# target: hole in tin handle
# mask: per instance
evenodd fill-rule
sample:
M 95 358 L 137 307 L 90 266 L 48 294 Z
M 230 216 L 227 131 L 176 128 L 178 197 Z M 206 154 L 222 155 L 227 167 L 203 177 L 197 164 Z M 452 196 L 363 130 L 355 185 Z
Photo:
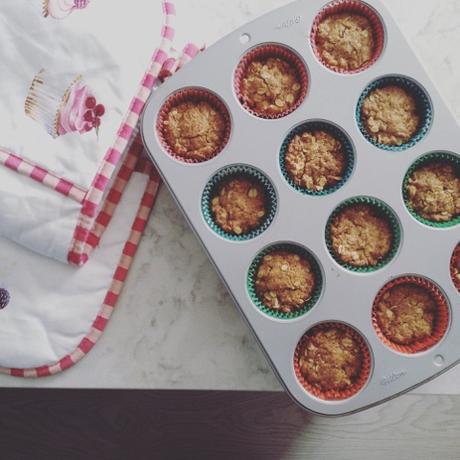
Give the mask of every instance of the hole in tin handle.
M 445 361 L 444 357 L 440 355 L 438 355 L 434 357 L 434 364 L 439 367 L 443 366 Z
M 251 40 L 251 36 L 247 33 L 245 33 L 240 36 L 240 43 L 242 44 L 246 44 L 250 42 Z

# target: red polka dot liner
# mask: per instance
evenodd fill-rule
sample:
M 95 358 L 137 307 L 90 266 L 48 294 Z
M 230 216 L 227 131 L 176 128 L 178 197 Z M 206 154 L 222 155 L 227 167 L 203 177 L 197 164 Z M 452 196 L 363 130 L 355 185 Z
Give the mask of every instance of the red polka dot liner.
M 398 278 L 389 282 L 380 290 L 375 299 L 372 311 L 372 322 L 377 335 L 384 344 L 391 349 L 400 353 L 407 354 L 416 354 L 431 349 L 443 339 L 447 331 L 449 324 L 450 314 L 448 302 L 446 298 L 437 286 L 432 282 L 424 278 L 412 276 Z M 378 318 L 377 311 L 378 304 L 382 301 L 383 297 L 388 291 L 397 286 L 405 286 L 403 285 L 421 287 L 435 300 L 437 307 L 434 330 L 432 334 L 428 337 L 408 345 L 403 345 L 395 342 L 390 338 L 386 336 L 382 329 Z
M 371 354 L 368 345 L 362 336 L 354 329 L 342 323 L 329 322 L 319 324 L 306 332 L 297 345 L 294 356 L 294 368 L 296 376 L 299 382 L 306 391 L 319 399 L 330 401 L 339 401 L 351 398 L 357 394 L 368 382 L 371 372 Z M 354 380 L 353 384 L 344 390 L 329 390 L 322 388 L 318 385 L 309 382 L 300 369 L 300 360 L 302 352 L 309 337 L 321 330 L 327 331 L 331 329 L 337 329 L 348 332 L 358 344 L 361 354 L 361 365 L 359 374 Z
M 450 265 L 452 280 L 458 291 L 460 294 L 460 243 L 459 243 L 456 248 L 453 254 Z
M 231 118 L 228 109 L 222 100 L 211 92 L 207 90 L 199 88 L 187 88 L 178 91 L 169 97 L 163 105 L 160 110 L 157 118 L 156 127 L 158 138 L 162 146 L 170 156 L 182 162 L 190 164 L 200 163 L 211 160 L 224 150 L 229 141 L 231 133 Z M 218 147 L 205 159 L 200 159 L 187 158 L 177 153 L 173 146 L 166 140 L 165 127 L 165 122 L 169 113 L 176 107 L 186 102 L 198 103 L 205 102 L 222 115 L 225 125 L 224 133 Z
M 319 61 L 326 67 L 335 72 L 343 74 L 355 74 L 366 70 L 373 66 L 379 59 L 384 49 L 385 37 L 384 27 L 378 14 L 370 7 L 361 1 L 351 0 L 338 0 L 329 4 L 321 10 L 315 19 L 311 33 L 311 42 L 314 54 Z M 360 67 L 352 70 L 343 69 L 339 67 L 329 65 L 324 59 L 318 46 L 318 29 L 321 23 L 327 18 L 335 14 L 341 13 L 351 13 L 366 17 L 372 26 L 374 42 L 374 46 L 372 58 Z
M 265 119 L 277 119 L 282 118 L 292 113 L 298 109 L 307 96 L 309 81 L 307 70 L 305 65 L 301 58 L 294 52 L 284 46 L 272 44 L 258 46 L 250 51 L 243 57 L 238 66 L 235 73 L 234 87 L 236 95 L 243 107 L 250 113 L 257 117 Z M 270 113 L 266 111 L 260 111 L 256 109 L 250 99 L 244 95 L 242 89 L 243 81 L 248 71 L 250 64 L 256 61 L 263 61 L 271 58 L 278 58 L 286 62 L 291 65 L 295 72 L 298 82 L 301 86 L 299 95 L 295 101 L 284 111 L 277 113 Z

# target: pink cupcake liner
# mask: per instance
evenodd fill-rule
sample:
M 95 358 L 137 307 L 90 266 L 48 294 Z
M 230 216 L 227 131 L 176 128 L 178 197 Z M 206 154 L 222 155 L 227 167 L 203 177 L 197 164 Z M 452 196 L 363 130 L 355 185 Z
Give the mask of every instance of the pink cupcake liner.
M 316 17 L 311 32 L 311 42 L 314 54 L 319 61 L 326 67 L 335 72 L 343 74 L 355 74 L 368 69 L 374 65 L 380 57 L 384 49 L 385 35 L 384 27 L 380 18 L 374 10 L 363 2 L 356 0 L 337 0 L 325 6 Z M 330 65 L 324 61 L 318 48 L 317 43 L 317 36 L 319 25 L 328 17 L 332 15 L 344 12 L 358 14 L 364 16 L 369 20 L 373 28 L 375 45 L 372 59 L 364 65 L 359 68 L 351 70 L 341 69 Z
M 223 101 L 217 96 L 205 89 L 197 88 L 185 88 L 171 95 L 162 106 L 159 112 L 157 119 L 156 128 L 159 140 L 163 147 L 170 156 L 182 162 L 190 164 L 196 164 L 211 160 L 224 150 L 229 141 L 231 133 L 231 119 L 227 108 Z M 169 112 L 175 107 L 186 102 L 206 102 L 209 104 L 223 116 L 226 127 L 225 131 L 219 146 L 208 159 L 202 160 L 186 158 L 176 153 L 173 147 L 166 141 L 164 123 Z
M 307 96 L 309 82 L 308 73 L 305 65 L 301 58 L 294 52 L 284 46 L 273 44 L 267 44 L 258 46 L 247 53 L 241 60 L 235 72 L 234 86 L 236 95 L 245 110 L 257 117 L 265 119 L 278 119 L 286 116 L 298 109 Z M 263 111 L 258 111 L 251 107 L 251 102 L 242 94 L 242 83 L 250 64 L 257 60 L 264 60 L 269 58 L 279 58 L 291 64 L 297 75 L 301 87 L 300 94 L 296 101 L 289 108 L 282 112 L 275 114 L 270 114 Z

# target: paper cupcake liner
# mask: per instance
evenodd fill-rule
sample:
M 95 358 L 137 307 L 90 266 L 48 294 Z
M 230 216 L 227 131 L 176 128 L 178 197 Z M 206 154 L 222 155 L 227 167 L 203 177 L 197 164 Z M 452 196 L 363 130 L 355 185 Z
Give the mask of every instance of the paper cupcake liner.
M 277 206 L 277 197 L 275 189 L 269 179 L 263 174 L 257 170 L 249 166 L 243 165 L 232 165 L 224 168 L 217 172 L 206 185 L 202 197 L 201 204 L 203 216 L 207 224 L 215 233 L 224 238 L 231 241 L 246 241 L 255 238 L 264 232 L 271 224 L 276 214 Z M 212 211 L 212 200 L 219 185 L 225 180 L 233 177 L 245 177 L 256 181 L 262 185 L 265 191 L 268 209 L 264 219 L 259 227 L 247 233 L 241 235 L 237 235 L 223 231 L 215 221 Z
M 415 161 L 409 169 L 404 179 L 403 186 L 403 198 L 409 213 L 420 222 L 428 226 L 439 229 L 446 229 L 460 224 L 460 215 L 449 221 L 441 222 L 431 221 L 421 216 L 410 206 L 407 191 L 409 180 L 412 174 L 419 168 L 432 162 L 441 161 L 446 161 L 450 163 L 460 170 L 460 157 L 451 153 L 441 152 L 434 152 L 425 155 Z
M 460 271 L 458 271 L 456 267 L 457 267 L 460 262 L 460 243 L 459 243 L 456 248 L 454 252 L 451 260 L 450 269 L 453 282 L 459 293 L 460 293 Z
M 245 110 L 257 117 L 265 119 L 277 119 L 282 118 L 297 110 L 305 99 L 308 91 L 308 86 L 309 82 L 307 70 L 305 65 L 301 58 L 294 52 L 284 46 L 275 44 L 267 44 L 265 45 L 260 45 L 250 51 L 243 57 L 238 66 L 235 73 L 234 83 L 234 87 L 236 95 Z M 253 109 L 250 105 L 249 101 L 243 96 L 241 88 L 243 80 L 247 72 L 249 66 L 253 61 L 269 58 L 280 58 L 290 63 L 295 70 L 301 85 L 301 91 L 298 100 L 290 107 L 286 110 L 277 114 L 269 114 Z
M 313 25 L 310 38 L 313 51 L 319 62 L 332 71 L 343 74 L 354 74 L 365 71 L 374 65 L 380 57 L 384 49 L 385 37 L 384 27 L 378 14 L 369 6 L 357 0 L 338 0 L 326 5 L 319 13 L 316 17 Z M 345 12 L 358 14 L 364 16 L 370 21 L 373 30 L 375 45 L 372 59 L 359 68 L 352 70 L 342 69 L 328 64 L 323 59 L 317 45 L 317 36 L 319 25 L 329 16 L 336 14 Z
M 415 276 L 401 277 L 389 282 L 379 291 L 374 302 L 372 312 L 372 320 L 373 326 L 380 340 L 388 347 L 398 352 L 405 354 L 414 354 L 422 352 L 434 347 L 444 338 L 448 328 L 450 315 L 448 301 L 437 286 L 432 282 L 424 278 Z M 386 336 L 380 326 L 377 315 L 377 306 L 382 299 L 384 294 L 394 287 L 402 285 L 416 285 L 426 290 L 436 302 L 438 306 L 434 330 L 431 336 L 410 345 L 402 345 L 395 342 Z
M 223 151 L 229 141 L 231 132 L 231 120 L 229 112 L 223 101 L 217 96 L 205 89 L 199 88 L 186 88 L 176 92 L 169 97 L 160 109 L 157 119 L 156 129 L 160 143 L 169 155 L 182 162 L 189 164 L 193 164 L 202 163 L 210 160 Z M 223 116 L 226 125 L 225 132 L 222 141 L 216 150 L 207 160 L 201 160 L 185 158 L 175 152 L 173 147 L 171 147 L 165 137 L 165 130 L 164 123 L 169 112 L 175 107 L 184 102 L 206 102 L 209 104 Z
M 303 194 L 313 196 L 325 196 L 334 193 L 344 186 L 351 176 L 354 168 L 354 149 L 350 140 L 344 131 L 330 123 L 321 121 L 309 121 L 293 129 L 284 141 L 281 148 L 280 155 L 280 166 L 282 174 L 289 185 L 297 191 Z M 344 172 L 342 180 L 333 186 L 320 191 L 311 190 L 296 184 L 289 174 L 286 168 L 285 161 L 288 147 L 294 137 L 308 131 L 315 131 L 319 129 L 328 133 L 341 142 L 347 162 L 346 168 Z
M 253 303 L 264 313 L 272 318 L 284 320 L 292 320 L 301 317 L 310 311 L 317 303 L 321 295 L 323 287 L 323 279 L 320 266 L 317 260 L 308 250 L 296 245 L 287 243 L 271 245 L 258 254 L 252 263 L 249 269 L 247 279 L 247 287 L 248 293 Z M 282 250 L 297 254 L 310 262 L 315 278 L 315 285 L 311 297 L 299 308 L 289 313 L 284 312 L 272 309 L 264 304 L 257 294 L 255 285 L 257 272 L 265 256 L 277 250 Z
M 431 127 L 433 119 L 433 112 L 430 100 L 425 91 L 416 83 L 408 78 L 400 76 L 388 76 L 381 78 L 367 86 L 359 99 L 356 111 L 356 117 L 358 126 L 362 134 L 371 144 L 383 150 L 395 152 L 400 152 L 412 148 L 426 136 Z M 419 114 L 422 120 L 419 128 L 416 134 L 406 143 L 398 146 L 388 145 L 376 142 L 368 132 L 364 124 L 362 117 L 362 107 L 365 100 L 370 93 L 376 89 L 385 87 L 391 85 L 398 86 L 406 90 L 415 98 Z
M 362 390 L 369 380 L 372 365 L 371 360 L 371 354 L 368 346 L 363 336 L 351 327 L 342 323 L 330 322 L 326 323 L 321 323 L 315 326 L 304 334 L 297 346 L 294 355 L 294 368 L 297 379 L 306 391 L 318 398 L 323 400 L 330 401 L 345 400 L 355 396 L 358 392 Z M 362 356 L 361 372 L 352 386 L 345 390 L 340 391 L 336 390 L 325 390 L 317 385 L 311 383 L 305 378 L 300 369 L 300 357 L 306 341 L 310 335 L 322 329 L 329 329 L 335 328 L 350 332 L 358 343 L 360 347 Z
M 397 218 L 392 210 L 383 202 L 371 197 L 361 196 L 352 198 L 344 202 L 337 207 L 329 218 L 326 228 L 326 244 L 329 251 L 334 260 L 345 269 L 357 273 L 372 273 L 381 269 L 390 263 L 395 257 L 399 250 L 401 239 L 401 229 Z M 332 242 L 330 235 L 331 226 L 335 218 L 345 209 L 351 206 L 361 204 L 370 205 L 378 210 L 382 215 L 388 219 L 392 230 L 393 238 L 392 248 L 387 256 L 374 266 L 368 266 L 358 267 L 345 263 L 333 249 Z

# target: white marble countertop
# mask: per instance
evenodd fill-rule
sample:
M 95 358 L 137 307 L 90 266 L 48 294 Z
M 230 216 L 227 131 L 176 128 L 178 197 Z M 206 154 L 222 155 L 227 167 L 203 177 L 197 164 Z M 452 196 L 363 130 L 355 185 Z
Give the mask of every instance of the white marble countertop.
M 163 187 L 122 297 L 102 339 L 91 353 L 75 367 L 55 377 L 24 382 L 0 375 L 0 386 L 84 388 L 208 389 L 223 390 L 279 390 L 280 386 L 246 325 L 237 311 L 196 239 L 167 191 Z M 438 2 L 431 0 L 383 0 L 399 24 L 460 121 L 460 91 L 456 91 L 456 76 L 460 76 L 460 55 L 457 50 L 460 39 L 460 2 L 453 0 Z M 177 0 L 178 20 L 177 48 L 181 47 L 187 40 L 210 44 L 239 26 L 274 8 L 287 4 L 290 0 Z M 455 384 L 459 371 L 452 371 L 417 392 L 460 393 Z

